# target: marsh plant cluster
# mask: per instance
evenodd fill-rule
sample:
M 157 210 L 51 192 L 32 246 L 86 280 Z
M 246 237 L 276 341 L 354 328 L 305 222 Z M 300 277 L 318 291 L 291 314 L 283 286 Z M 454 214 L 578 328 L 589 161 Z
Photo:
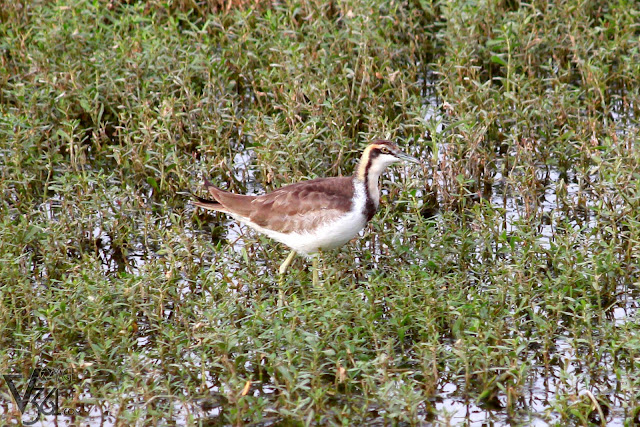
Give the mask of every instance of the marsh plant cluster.
M 548 0 L 256 1 L 33 1 L 3 1 L 0 16 L 0 373 L 28 377 L 35 368 L 58 370 L 71 376 L 58 400 L 64 414 L 43 421 L 107 425 L 375 424 L 382 425 L 532 424 L 581 425 L 613 423 L 631 425 L 640 421 L 640 327 L 637 319 L 640 229 L 640 146 L 638 139 L 640 60 L 640 7 L 631 1 Z M 283 285 L 288 305 L 278 306 L 277 269 L 287 250 L 234 224 L 224 217 L 194 211 L 186 192 L 199 190 L 203 176 L 230 191 L 257 193 L 308 178 L 351 174 L 363 146 L 374 138 L 391 138 L 424 163 L 420 169 L 397 169 L 384 177 L 382 206 L 360 239 L 323 257 L 322 286 L 311 286 L 311 273 L 302 260 L 295 261 Z M 0 385 L 0 417 L 17 423 L 21 416 L 4 383 Z

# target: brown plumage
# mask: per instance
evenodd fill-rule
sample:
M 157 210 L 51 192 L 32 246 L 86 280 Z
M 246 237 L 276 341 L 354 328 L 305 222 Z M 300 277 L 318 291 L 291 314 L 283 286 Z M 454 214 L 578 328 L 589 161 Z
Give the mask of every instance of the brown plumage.
M 352 177 L 337 177 L 335 178 L 320 178 L 289 185 L 263 195 L 256 196 L 235 194 L 217 188 L 205 179 L 205 187 L 215 200 L 209 200 L 198 197 L 195 205 L 203 208 L 232 214 L 243 218 L 263 228 L 283 233 L 302 232 L 313 229 L 322 224 L 338 218 L 351 208 L 354 190 Z

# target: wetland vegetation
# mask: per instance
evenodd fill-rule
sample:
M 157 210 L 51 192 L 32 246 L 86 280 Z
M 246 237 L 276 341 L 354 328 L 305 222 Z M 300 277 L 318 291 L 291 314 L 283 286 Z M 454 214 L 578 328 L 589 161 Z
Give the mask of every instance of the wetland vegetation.
M 49 385 L 58 387 L 60 415 L 42 417 L 43 424 L 138 425 L 459 425 L 632 425 L 640 423 L 640 328 L 638 320 L 640 221 L 640 144 L 637 137 L 640 102 L 640 5 L 633 1 L 549 0 L 237 1 L 4 0 L 0 6 L 0 373 L 28 376 L 37 367 L 63 373 Z M 240 228 L 226 217 L 194 210 L 187 193 L 199 190 L 204 176 L 234 192 L 262 192 L 306 178 L 351 174 L 362 148 L 374 138 L 390 138 L 424 163 L 418 168 L 395 167 L 384 175 L 382 206 L 360 239 L 322 257 L 321 287 L 312 287 L 308 263 L 298 257 L 283 284 L 288 305 L 278 306 L 277 267 L 287 254 L 287 248 Z M 0 382 L 0 417 L 16 425 L 23 418 L 4 380 Z

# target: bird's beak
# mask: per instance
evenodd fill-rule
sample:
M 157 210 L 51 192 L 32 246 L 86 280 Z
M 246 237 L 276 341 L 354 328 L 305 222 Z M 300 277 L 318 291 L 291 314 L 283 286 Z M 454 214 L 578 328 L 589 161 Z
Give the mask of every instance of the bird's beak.
M 420 162 L 417 158 L 410 156 L 403 152 L 401 152 L 396 154 L 398 158 L 404 161 L 411 162 L 411 163 L 420 164 Z

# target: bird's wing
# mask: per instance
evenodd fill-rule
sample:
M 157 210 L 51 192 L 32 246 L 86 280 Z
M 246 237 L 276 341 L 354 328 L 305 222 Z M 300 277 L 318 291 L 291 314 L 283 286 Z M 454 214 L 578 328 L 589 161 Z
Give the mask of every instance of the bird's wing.
M 308 231 L 345 214 L 345 212 L 351 209 L 354 190 L 353 182 L 351 177 L 339 177 L 335 178 L 322 178 L 286 186 L 265 195 L 257 196 L 247 204 L 252 208 L 247 207 L 243 216 L 247 214 L 251 221 L 264 228 L 284 233 Z

